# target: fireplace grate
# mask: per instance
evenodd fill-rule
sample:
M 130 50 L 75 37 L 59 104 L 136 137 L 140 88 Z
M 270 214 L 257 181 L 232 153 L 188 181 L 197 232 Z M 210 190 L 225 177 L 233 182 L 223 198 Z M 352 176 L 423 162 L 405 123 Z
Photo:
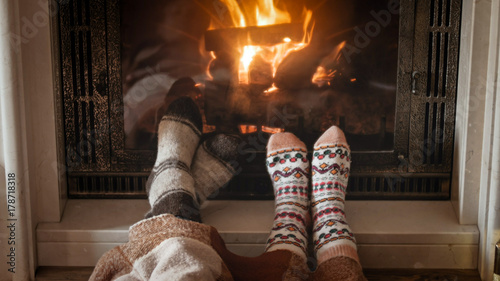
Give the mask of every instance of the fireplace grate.
M 114 198 L 146 198 L 146 192 L 145 185 L 147 181 L 148 175 L 143 174 L 141 175 L 130 175 L 126 176 L 113 174 L 102 174 L 104 175 L 86 176 L 69 176 L 68 180 L 69 184 L 69 193 L 72 198 L 109 198 L 110 194 Z
M 383 199 L 447 199 L 449 195 L 449 189 L 450 181 L 448 176 L 445 174 L 440 177 L 435 175 L 417 177 L 405 177 L 388 175 L 384 177 L 378 176 L 351 176 L 349 181 L 347 199 L 367 199 L 366 194 L 370 194 L 370 199 L 376 200 Z M 144 174 L 132 176 L 107 175 L 95 176 L 70 176 L 69 181 L 71 198 L 107 198 L 111 195 L 115 198 L 146 199 L 145 186 L 148 176 Z M 271 183 L 269 179 L 258 175 L 237 177 L 233 181 L 211 197 L 223 200 L 228 199 L 239 200 L 239 199 L 270 200 L 274 199 L 274 194 L 270 187 Z

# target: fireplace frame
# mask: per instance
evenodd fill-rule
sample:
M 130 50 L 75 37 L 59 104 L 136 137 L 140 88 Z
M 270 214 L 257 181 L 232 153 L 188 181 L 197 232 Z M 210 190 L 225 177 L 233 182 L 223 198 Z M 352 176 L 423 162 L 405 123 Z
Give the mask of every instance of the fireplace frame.
M 144 186 L 155 157 L 155 152 L 148 150 L 129 150 L 125 148 L 125 137 L 123 129 L 123 101 L 121 81 L 120 38 L 119 24 L 120 20 L 119 0 L 98 0 L 89 5 L 76 6 L 77 1 L 68 1 L 60 4 L 57 25 L 53 30 L 59 30 L 58 39 L 62 47 L 59 55 L 61 68 L 61 92 L 58 98 L 62 107 L 57 119 L 64 123 L 62 128 L 65 147 L 66 163 L 70 198 L 145 198 Z M 390 151 L 353 151 L 353 165 L 349 197 L 354 199 L 448 199 L 451 175 L 458 61 L 459 25 L 453 20 L 449 26 L 430 26 L 426 22 L 433 21 L 425 9 L 430 10 L 430 3 L 401 0 L 400 27 L 394 149 Z M 218 199 L 273 199 L 269 180 L 260 161 L 252 167 L 260 173 L 242 173 L 219 195 Z M 443 50 L 431 43 L 427 49 L 416 40 L 433 36 L 431 40 L 440 33 L 445 34 L 450 45 L 447 64 L 438 58 L 415 60 L 416 56 L 426 57 L 430 54 L 444 54 Z M 448 93 L 444 96 L 434 95 L 430 89 L 425 93 L 418 89 L 428 89 L 427 80 L 414 78 L 416 72 L 429 74 L 430 80 L 445 75 L 447 82 L 435 88 Z M 460 20 L 461 0 L 447 0 L 449 17 Z M 442 145 L 442 157 L 440 163 L 429 163 L 428 158 Z M 436 104 L 446 104 L 446 114 L 438 116 Z M 246 194 L 237 193 L 242 184 L 251 190 Z M 259 150 L 257 159 L 263 160 L 265 151 Z M 80 52 L 72 47 L 79 41 Z M 432 66 L 437 74 L 428 71 Z M 80 64 L 80 73 L 76 65 L 77 60 Z M 442 69 L 444 65 L 451 65 L 446 70 Z M 442 12 L 441 16 L 444 20 L 447 16 Z M 434 17 L 438 19 L 436 7 Z M 435 122 L 436 116 L 442 119 Z
M 378 267 L 388 267 L 377 262 L 392 261 L 391 268 L 401 266 L 401 260 L 409 257 L 408 252 L 417 253 L 410 256 L 441 257 L 430 265 L 418 263 L 426 268 L 444 266 L 440 261 L 457 258 L 456 244 L 450 245 L 450 240 L 458 235 L 453 232 L 446 233 L 448 238 L 434 242 L 421 238 L 420 232 L 433 236 L 444 233 L 428 228 L 430 218 L 438 217 L 443 211 L 428 204 L 451 203 L 456 210 L 441 225 L 447 225 L 451 223 L 476 226 L 480 212 L 478 230 L 480 238 L 478 263 L 471 263 L 471 268 L 478 268 L 484 278 L 491 277 L 493 265 L 492 253 L 489 241 L 495 239 L 495 219 L 492 201 L 495 197 L 498 178 L 493 177 L 496 170 L 486 163 L 496 163 L 499 153 L 493 153 L 495 134 L 491 131 L 499 125 L 500 118 L 493 119 L 495 108 L 499 108 L 496 83 L 498 74 L 498 17 L 499 5 L 488 1 L 464 2 L 463 26 L 460 55 L 460 64 L 453 180 L 454 184 L 451 202 L 399 202 L 408 208 L 402 211 L 395 210 L 385 202 L 352 201 L 352 214 L 364 218 L 363 207 L 368 204 L 375 204 L 374 210 L 391 210 L 383 221 L 390 222 L 391 228 L 401 239 L 388 238 L 387 228 L 364 219 L 368 226 L 376 225 L 377 233 L 363 232 L 366 237 L 370 237 L 363 261 L 374 261 Z M 62 109 L 53 97 L 54 91 L 60 91 L 56 53 L 57 42 L 51 46 L 51 40 L 56 37 L 57 31 L 44 26 L 34 38 L 22 46 L 22 60 L 17 61 L 22 68 L 24 90 L 14 94 L 26 101 L 18 107 L 22 109 L 22 121 L 15 125 L 25 131 L 22 138 L 17 138 L 15 143 L 24 143 L 26 159 L 23 171 L 29 170 L 29 174 L 19 172 L 24 178 L 23 193 L 32 195 L 26 197 L 29 215 L 27 224 L 32 226 L 26 234 L 30 237 L 36 237 L 37 246 L 30 247 L 30 265 L 33 276 L 37 265 L 70 266 L 70 261 L 78 261 L 82 265 L 93 266 L 102 253 L 119 243 L 126 241 L 128 225 L 120 225 L 113 217 L 109 220 L 124 228 L 117 239 L 116 227 L 104 226 L 100 223 L 103 215 L 115 210 L 116 206 L 95 210 L 105 202 L 115 202 L 128 210 L 144 200 L 83 200 L 95 204 L 90 207 L 82 206 L 82 200 L 66 200 L 67 187 L 64 182 L 65 162 L 57 160 L 60 151 L 64 160 L 64 150 L 57 149 L 66 144 L 55 140 L 56 134 L 64 139 L 57 126 L 53 112 Z M 29 19 L 40 9 L 31 2 L 22 0 L 20 4 L 18 20 L 25 16 Z M 420 213 L 413 204 L 422 205 L 426 213 L 417 221 L 408 221 L 406 213 Z M 82 236 L 82 229 L 90 224 L 96 231 L 88 236 Z M 403 212 L 405 219 L 404 225 L 398 225 L 393 217 Z M 422 232 L 412 231 L 401 233 L 401 229 L 407 229 L 410 224 Z M 69 216 L 73 205 L 76 214 L 87 214 L 91 217 Z M 66 228 L 61 222 L 61 218 L 73 228 Z M 478 243 L 469 241 L 468 245 L 478 247 Z M 252 224 L 257 216 L 252 213 L 250 220 Z M 379 259 L 380 256 L 391 256 L 393 259 Z M 43 243 L 49 251 L 41 251 Z M 423 260 L 415 258 L 412 265 Z M 49 228 L 53 229 L 53 233 L 44 233 Z M 415 246 L 416 239 L 424 244 Z M 102 235 L 103 230 L 108 230 L 109 235 Z M 11 118 L 4 118 L 2 124 L 6 123 Z M 3 135 L 4 140 L 12 136 Z M 240 202 L 234 202 L 241 209 Z M 51 241 L 43 240 L 52 237 Z

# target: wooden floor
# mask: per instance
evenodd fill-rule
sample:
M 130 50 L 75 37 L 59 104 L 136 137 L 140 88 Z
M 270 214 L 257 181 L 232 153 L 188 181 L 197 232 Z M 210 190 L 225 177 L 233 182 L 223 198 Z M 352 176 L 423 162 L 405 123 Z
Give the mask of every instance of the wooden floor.
M 390 270 L 382 269 L 372 270 L 374 269 L 365 270 L 365 275 L 369 281 L 389 281 L 393 280 L 398 281 L 481 281 L 478 272 L 474 270 L 437 270 L 403 269 L 405 270 L 395 269 Z M 52 281 L 56 280 L 75 281 L 81 281 L 88 280 L 93 269 L 92 267 L 42 267 L 38 269 L 36 276 L 36 281 Z
M 365 270 L 365 275 L 369 281 L 384 281 L 388 280 L 405 281 L 475 281 L 482 281 L 477 270 L 451 270 L 407 269 L 391 269 L 393 270 L 379 269 L 375 270 Z

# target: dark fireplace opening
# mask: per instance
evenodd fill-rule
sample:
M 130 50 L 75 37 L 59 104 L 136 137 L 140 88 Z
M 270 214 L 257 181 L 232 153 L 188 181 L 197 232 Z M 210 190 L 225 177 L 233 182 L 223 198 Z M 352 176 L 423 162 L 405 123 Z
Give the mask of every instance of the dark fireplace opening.
M 408 0 L 345 1 L 237 0 L 185 1 L 178 0 L 141 2 L 129 0 L 70 0 L 60 3 L 60 13 L 52 25 L 59 30 L 62 116 L 65 125 L 60 130 L 65 136 L 69 196 L 75 198 L 145 198 L 144 185 L 155 158 L 156 128 L 166 108 L 177 97 L 166 94 L 177 78 L 192 77 L 202 93 L 193 97 L 203 115 L 204 133 L 228 133 L 240 135 L 244 139 L 242 172 L 215 196 L 219 199 L 273 199 L 272 188 L 264 167 L 265 147 L 270 134 L 285 131 L 296 133 L 311 148 L 318 136 L 331 125 L 341 126 L 354 153 L 349 198 L 354 199 L 448 199 L 451 174 L 461 0 L 412 1 Z
M 199 84 L 203 94 L 195 98 L 204 114 L 204 132 L 222 132 L 242 135 L 269 134 L 282 131 L 290 131 L 302 136 L 310 146 L 324 130 L 334 124 L 345 130 L 354 151 L 377 151 L 393 149 L 397 82 L 397 69 L 399 33 L 399 3 L 395 1 L 373 1 L 369 3 L 352 1 L 334 1 L 322 3 L 320 9 L 313 6 L 319 4 L 296 1 L 247 1 L 243 3 L 230 0 L 210 2 L 172 1 L 141 3 L 123 0 L 121 4 L 122 76 L 125 110 L 126 149 L 155 149 L 155 128 L 165 109 L 174 97 L 167 96 L 167 90 L 171 82 L 183 76 L 193 77 Z M 152 75 L 164 76 L 155 81 L 163 86 L 159 91 L 148 91 L 144 80 L 151 80 L 151 69 L 156 72 Z M 195 16 L 197 21 L 190 20 L 190 15 Z M 173 11 L 179 12 L 173 17 Z

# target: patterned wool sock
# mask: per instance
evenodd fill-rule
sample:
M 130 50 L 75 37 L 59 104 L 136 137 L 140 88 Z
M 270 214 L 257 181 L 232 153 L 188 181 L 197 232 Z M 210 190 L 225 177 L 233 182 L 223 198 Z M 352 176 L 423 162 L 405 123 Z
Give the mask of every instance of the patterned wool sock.
M 290 133 L 280 133 L 272 135 L 269 140 L 267 148 L 267 156 L 266 165 L 274 186 L 276 213 L 271 233 L 267 242 L 266 252 L 278 250 L 288 250 L 302 257 L 306 260 L 307 238 L 306 222 L 309 208 L 308 190 L 309 174 L 309 162 L 307 158 L 307 150 L 305 144 L 299 140 L 296 136 Z
M 156 162 L 146 184 L 149 202 L 152 208 L 150 212 L 146 215 L 146 218 L 162 214 L 167 213 L 186 219 L 200 222 L 199 207 L 195 199 L 195 195 L 194 180 L 190 172 L 190 169 L 194 154 L 199 144 L 201 134 L 202 122 L 201 116 L 195 103 L 189 97 L 183 97 L 172 102 L 159 125 L 158 134 L 158 149 Z
M 192 173 L 195 180 L 195 187 L 200 205 L 212 194 L 220 188 L 227 184 L 237 171 L 239 166 L 237 161 L 238 155 L 237 149 L 242 140 L 238 137 L 230 135 L 220 134 L 206 140 L 198 148 L 194 157 L 192 168 Z
M 313 217 L 313 244 L 317 259 L 319 264 L 333 257 L 342 256 L 350 257 L 359 262 L 354 237 L 346 220 L 344 209 L 345 197 L 346 189 L 348 181 L 351 158 L 350 150 L 348 146 L 343 132 L 338 127 L 334 126 L 326 131 L 317 141 L 314 146 L 314 152 L 312 160 L 312 176 L 311 213 Z

